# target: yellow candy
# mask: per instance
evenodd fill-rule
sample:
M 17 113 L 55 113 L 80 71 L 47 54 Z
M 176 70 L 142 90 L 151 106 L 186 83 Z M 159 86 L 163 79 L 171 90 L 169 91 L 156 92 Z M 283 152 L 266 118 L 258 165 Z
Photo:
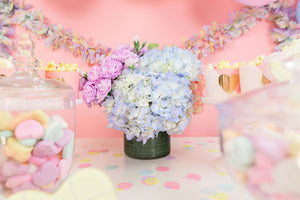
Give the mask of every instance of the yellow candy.
M 22 121 L 33 119 L 33 117 L 31 113 L 29 112 L 24 112 L 22 113 L 21 113 L 10 121 L 9 125 L 9 129 L 11 130 L 15 130 L 15 129 L 19 123 L 24 122 Z
M 6 146 L 3 151 L 6 156 L 8 157 L 12 157 L 21 162 L 25 162 L 30 158 L 31 154 L 32 153 L 21 154 L 17 153 L 16 154 L 13 150 Z
M 31 153 L 31 152 L 33 148 L 34 147 L 27 147 L 22 145 L 14 138 L 8 138 L 7 141 L 7 147 L 11 149 L 12 151 L 16 153 L 23 154 Z
M 9 124 L 13 118 L 13 116 L 8 112 L 4 111 L 0 111 L 0 130 L 8 130 L 9 128 Z
M 31 111 L 31 114 L 33 118 L 33 120 L 35 120 L 39 122 L 44 126 L 48 125 L 48 116 L 44 111 L 40 110 L 33 110 L 35 111 Z

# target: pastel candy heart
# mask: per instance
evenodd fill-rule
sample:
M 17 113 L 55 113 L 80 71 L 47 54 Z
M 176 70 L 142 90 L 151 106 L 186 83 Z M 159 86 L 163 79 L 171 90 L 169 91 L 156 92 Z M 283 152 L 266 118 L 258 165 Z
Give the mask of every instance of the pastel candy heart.
M 40 189 L 36 186 L 30 181 L 24 183 L 20 186 L 20 190 L 38 190 Z
M 5 184 L 6 187 L 10 188 L 14 188 L 23 184 L 26 182 L 31 181 L 32 177 L 31 175 L 18 175 L 7 179 L 6 183 Z
M 29 162 L 34 164 L 38 166 L 39 166 L 45 163 L 46 161 L 47 163 L 47 159 L 44 157 L 37 157 L 31 156 L 28 160 Z
M 61 160 L 58 165 L 59 169 L 59 171 L 58 178 L 63 179 L 65 179 L 67 176 L 71 167 L 72 161 L 72 159 L 66 159 L 68 160 L 62 159 Z
M 255 147 L 255 150 L 262 153 L 263 154 L 268 158 L 272 160 L 277 161 L 283 159 L 286 155 L 288 151 L 287 145 L 286 144 L 283 140 L 267 137 L 259 136 L 261 137 L 256 137 L 252 138 L 253 143 Z
M 3 151 L 4 154 L 8 157 L 12 157 L 17 160 L 21 162 L 26 162 L 29 158 L 31 155 L 31 153 L 30 152 L 26 153 L 15 153 L 17 152 L 13 150 L 7 146 L 6 145 Z
M 255 155 L 255 151 L 253 146 L 251 142 L 248 138 L 244 136 L 240 136 L 228 141 L 224 144 L 224 147 L 225 153 L 228 158 L 228 160 L 233 167 L 240 170 L 244 170 L 250 165 L 254 162 Z
M 4 111 L 0 111 L 0 130 L 7 130 L 9 129 L 9 125 L 11 121 L 13 118 L 13 116 L 8 112 Z
M 33 110 L 35 111 L 31 111 L 31 115 L 32 115 L 34 120 L 38 121 L 40 123 L 44 126 L 47 125 L 49 120 L 48 119 L 48 115 L 42 110 Z
M 33 151 L 32 155 L 38 157 L 53 156 L 57 154 L 58 150 L 58 149 L 54 143 L 50 141 L 41 141 L 37 143 L 34 148 Z
M 61 123 L 62 127 L 64 128 L 68 128 L 68 124 L 63 118 L 58 115 L 53 115 L 52 120 L 53 118 L 53 122 L 54 121 Z
M 33 118 L 33 117 L 30 112 L 24 112 L 22 113 L 21 113 L 11 120 L 9 124 L 9 129 L 14 131 L 17 126 L 17 125 L 26 120 L 34 119 Z
M 14 136 L 13 135 L 12 131 L 8 130 L 4 130 L 6 131 L 0 131 L 0 139 L 2 137 L 6 137 L 6 138 L 10 137 Z
M 33 173 L 32 179 L 33 183 L 38 186 L 43 186 L 48 185 L 54 182 L 58 176 L 58 169 L 54 164 L 50 162 L 45 162 L 47 163 L 43 164 L 39 171 L 34 174 Z
M 63 156 L 64 159 L 67 159 L 71 158 L 72 154 L 73 156 L 74 144 L 74 134 L 70 142 L 64 147 L 62 156 Z
M 74 133 L 69 129 L 64 129 L 64 136 L 54 144 L 58 145 L 56 146 L 63 147 L 71 141 L 74 136 Z
M 26 154 L 31 152 L 33 148 L 34 147 L 27 147 L 20 144 L 16 139 L 11 137 L 12 138 L 8 138 L 7 141 L 7 147 L 11 149 L 13 151 L 20 154 Z
M 53 121 L 55 122 L 52 123 L 46 128 L 45 133 L 43 137 L 43 141 L 44 140 L 55 142 L 59 140 L 63 137 L 64 133 L 63 127 L 62 126 L 60 122 Z
M 15 162 L 11 161 L 7 161 L 6 164 L 5 162 L 1 169 L 1 174 L 6 177 L 10 177 L 12 176 L 25 174 L 29 171 L 29 167 L 25 165 L 21 165 Z
M 31 147 L 35 145 L 37 141 L 38 140 L 30 138 L 28 139 L 22 140 L 18 140 L 19 143 L 24 146 Z
M 25 120 L 18 125 L 15 130 L 15 137 L 19 140 L 23 140 L 31 138 L 35 139 L 39 139 L 43 137 L 43 133 L 44 131 L 43 127 L 38 121 L 32 120 Z

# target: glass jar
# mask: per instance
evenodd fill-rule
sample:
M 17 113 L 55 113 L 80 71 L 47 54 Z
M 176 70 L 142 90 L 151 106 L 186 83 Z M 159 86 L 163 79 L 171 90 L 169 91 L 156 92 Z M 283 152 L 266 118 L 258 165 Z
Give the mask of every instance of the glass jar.
M 234 178 L 259 200 L 300 200 L 300 91 L 300 83 L 298 71 L 295 71 L 295 79 L 290 82 L 280 83 L 268 86 L 258 90 L 247 93 L 217 105 L 219 112 L 219 122 L 221 141 L 221 148 L 230 172 Z M 300 62 L 294 62 L 298 67 Z
M 51 192 L 66 178 L 71 167 L 74 144 L 75 122 L 75 101 L 74 92 L 70 86 L 58 81 L 43 79 L 38 78 L 36 60 L 33 54 L 34 45 L 29 35 L 23 33 L 18 40 L 17 45 L 17 52 L 15 58 L 15 74 L 11 77 L 4 77 L 0 78 L 0 177 L 0 193 L 3 196 L 8 196 L 13 193 L 23 190 L 39 190 Z

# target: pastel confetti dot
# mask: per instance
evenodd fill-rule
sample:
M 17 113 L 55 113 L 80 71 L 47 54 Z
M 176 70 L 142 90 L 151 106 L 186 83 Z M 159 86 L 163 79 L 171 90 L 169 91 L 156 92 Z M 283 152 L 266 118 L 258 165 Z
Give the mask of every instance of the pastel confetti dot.
M 156 170 L 159 171 L 164 172 L 169 170 L 169 168 L 164 166 L 159 166 L 161 167 L 157 167 Z
M 190 173 L 186 175 L 186 178 L 194 180 L 199 181 L 201 180 L 201 176 L 198 174 L 192 173 Z
M 217 143 L 217 141 L 209 140 L 209 141 L 206 142 L 210 143 Z
M 168 156 L 164 158 L 167 160 L 175 160 L 177 158 L 174 156 Z
M 206 195 L 217 195 L 218 193 L 219 192 L 215 189 L 211 188 L 202 188 L 204 189 L 200 189 L 200 192 Z
M 167 182 L 165 182 L 164 185 L 167 189 L 180 189 L 180 187 L 179 183 L 171 181 Z
M 189 144 L 193 142 L 191 141 L 184 141 L 185 144 Z
M 97 155 L 99 152 L 96 150 L 90 150 L 89 152 L 88 150 L 88 155 Z
M 230 191 L 234 190 L 234 185 L 232 184 L 219 184 L 217 187 L 221 190 L 226 191 Z
M 213 153 L 219 152 L 219 150 L 215 149 L 207 149 L 208 152 Z
M 82 148 L 87 148 L 87 146 L 85 145 L 83 145 Z
M 211 195 L 210 198 L 213 200 L 228 200 L 228 195 L 227 195 L 223 193 L 220 192 L 215 195 Z
M 139 174 L 144 175 L 151 175 L 153 173 L 152 170 L 144 169 L 145 170 L 141 170 L 139 173 Z
M 77 158 L 81 156 L 79 154 L 75 154 L 74 157 Z
M 200 143 L 197 145 L 203 146 L 207 145 L 207 143 Z
M 119 166 L 115 165 L 108 165 L 107 167 L 106 165 L 106 170 L 114 170 L 119 168 Z
M 78 165 L 79 168 L 86 168 L 91 167 L 91 164 L 89 163 L 86 163 Z
M 224 172 L 219 172 L 219 175 L 223 176 L 228 175 Z
M 192 147 L 194 147 L 190 144 L 186 144 L 182 146 L 183 148 Z
M 86 159 L 82 159 L 78 162 L 82 163 L 86 163 L 91 162 L 91 159 L 87 158 Z
M 185 147 L 184 150 L 193 150 L 195 148 L 191 147 Z
M 116 153 L 112 155 L 114 156 L 112 157 L 121 157 L 125 155 L 122 153 Z
M 142 180 L 142 183 L 146 185 L 155 185 L 159 183 L 159 179 L 155 177 L 151 176 L 147 176 L 146 178 L 145 176 Z
M 97 151 L 100 153 L 106 153 L 110 151 L 107 149 L 102 149 Z
M 129 189 L 133 187 L 133 184 L 129 182 L 124 182 L 122 183 L 121 183 L 117 185 L 117 189 L 119 189 L 119 191 L 125 190 Z

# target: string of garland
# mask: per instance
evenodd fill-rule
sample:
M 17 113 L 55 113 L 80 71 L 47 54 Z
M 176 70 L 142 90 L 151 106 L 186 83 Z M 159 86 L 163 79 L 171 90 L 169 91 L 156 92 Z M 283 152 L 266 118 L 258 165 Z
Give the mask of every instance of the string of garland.
M 291 4 L 278 1 L 266 6 L 256 8 L 252 7 L 246 7 L 241 11 L 237 11 L 230 14 L 229 24 L 220 24 L 214 23 L 203 27 L 199 33 L 192 36 L 185 42 L 184 47 L 199 55 L 199 59 L 206 57 L 210 53 L 212 53 L 216 50 L 221 49 L 231 40 L 240 36 L 253 28 L 256 24 L 257 20 L 264 20 L 269 13 L 268 20 L 274 22 L 275 28 L 270 30 L 271 37 L 278 45 L 275 50 L 280 50 L 294 39 L 299 37 L 299 25 L 292 19 L 295 15 Z M 0 3 L 0 44 L 1 52 L 0 56 L 6 57 L 11 53 L 13 45 L 12 38 L 15 34 L 15 29 L 14 25 L 18 24 L 40 37 L 46 40 L 46 46 L 53 49 L 62 49 L 73 54 L 73 55 L 82 57 L 83 62 L 92 65 L 100 63 L 103 57 L 109 54 L 112 51 L 99 42 L 95 44 L 89 43 L 83 38 L 74 33 L 71 29 L 66 29 L 60 25 L 54 25 L 48 24 L 43 14 L 39 10 L 30 11 L 31 6 L 23 3 L 18 3 L 12 0 L 2 0 Z
M 240 36 L 248 31 L 255 26 L 257 20 L 262 20 L 266 18 L 269 13 L 268 20 L 274 22 L 275 27 L 270 30 L 270 35 L 273 41 L 278 44 L 274 50 L 281 50 L 285 46 L 290 44 L 293 39 L 299 38 L 299 31 L 300 33 L 299 25 L 292 19 L 295 18 L 295 9 L 291 6 L 294 6 L 287 1 L 281 2 L 278 1 L 262 7 L 248 7 L 244 8 L 242 12 L 235 12 L 230 14 L 230 18 L 229 23 L 224 25 L 220 24 L 213 23 L 212 25 L 207 25 L 202 28 L 199 34 L 195 34 L 185 41 L 185 48 L 190 50 L 194 53 L 199 55 L 199 59 L 201 59 L 208 56 L 209 53 L 212 53 L 216 50 L 222 48 L 231 40 Z

